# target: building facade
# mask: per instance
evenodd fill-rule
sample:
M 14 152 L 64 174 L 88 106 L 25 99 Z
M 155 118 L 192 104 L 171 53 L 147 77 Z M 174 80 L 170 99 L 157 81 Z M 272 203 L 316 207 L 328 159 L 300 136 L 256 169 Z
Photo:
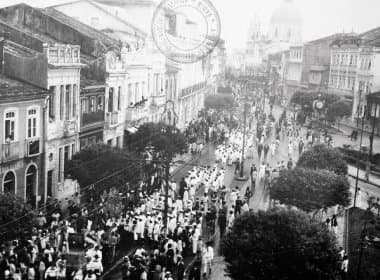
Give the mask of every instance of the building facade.
M 46 108 L 47 103 L 48 91 L 44 89 L 3 76 L 0 76 L 0 132 L 0 180 L 1 192 L 11 193 L 16 195 L 32 205 L 35 206 L 44 201 L 46 196 L 45 191 L 41 182 L 43 180 L 44 132 Z

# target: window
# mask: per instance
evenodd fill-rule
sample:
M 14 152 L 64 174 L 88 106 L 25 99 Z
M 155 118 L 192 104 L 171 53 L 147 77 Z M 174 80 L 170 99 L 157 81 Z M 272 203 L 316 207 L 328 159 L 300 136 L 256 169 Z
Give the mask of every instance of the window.
M 109 89 L 109 93 L 108 108 L 108 112 L 113 112 L 113 104 L 114 94 L 114 90 L 111 86 Z
M 76 151 L 75 148 L 75 144 L 72 144 L 71 149 L 71 158 L 72 158 Z
M 110 140 L 107 140 L 107 144 L 108 146 L 112 146 L 112 139 L 108 139 Z
M 89 107 L 89 111 L 90 113 L 95 112 L 95 97 L 90 97 Z
M 65 97 L 64 92 L 64 85 L 61 85 L 60 88 L 60 120 L 63 120 L 64 118 L 64 95 Z
M 87 113 L 87 99 L 82 99 L 81 102 L 81 113 L 84 114 L 82 113 Z
M 142 99 L 146 98 L 145 86 L 145 82 L 142 82 Z
M 5 138 L 5 142 L 9 142 L 17 140 L 16 139 L 15 131 L 16 123 L 16 112 L 14 111 L 10 111 L 5 113 L 5 129 L 4 134 Z
M 104 107 L 103 102 L 103 97 L 101 96 L 97 96 L 97 110 L 102 111 L 103 109 L 103 105 Z
M 3 192 L 6 193 L 10 193 L 15 194 L 16 186 L 16 180 L 15 175 L 13 171 L 8 171 L 4 177 L 3 184 Z
M 79 50 L 78 49 L 74 49 L 73 52 L 73 56 L 74 58 L 78 58 L 79 56 Z
M 116 139 L 116 147 L 120 147 L 120 136 L 117 136 Z
M 369 60 L 368 65 L 368 70 L 371 70 L 371 60 Z
M 55 115 L 55 97 L 56 87 L 54 86 L 50 86 L 49 91 L 49 118 L 54 119 Z
M 118 89 L 117 102 L 117 110 L 120 111 L 121 109 L 121 88 L 119 85 Z
M 75 118 L 76 116 L 77 110 L 76 112 L 77 102 L 77 86 L 75 83 L 73 86 L 73 99 L 72 106 L 73 104 L 72 109 L 72 117 Z
M 70 145 L 68 145 L 64 147 L 64 163 L 65 165 L 67 161 L 70 160 L 71 156 L 70 155 Z
M 64 149 L 60 148 L 59 147 L 58 154 L 58 182 L 61 182 L 62 180 L 62 170 L 63 172 L 62 167 L 62 150 Z
M 32 138 L 37 137 L 37 109 L 33 108 L 35 109 L 29 109 L 27 113 L 27 138 Z
M 71 93 L 71 85 L 66 85 L 65 100 L 65 120 L 69 120 L 70 119 L 70 115 L 71 99 L 70 101 Z
M 132 84 L 128 84 L 128 96 L 127 98 L 128 102 L 128 106 L 131 106 L 133 102 L 132 93 Z
M 138 97 L 139 94 L 138 89 L 139 91 L 138 84 L 139 83 L 135 83 L 135 97 L 134 95 L 135 102 L 133 103 L 137 103 L 139 100 L 139 95 Z
M 147 86 L 148 96 L 150 93 L 150 82 L 151 76 L 149 72 L 148 74 L 147 82 Z

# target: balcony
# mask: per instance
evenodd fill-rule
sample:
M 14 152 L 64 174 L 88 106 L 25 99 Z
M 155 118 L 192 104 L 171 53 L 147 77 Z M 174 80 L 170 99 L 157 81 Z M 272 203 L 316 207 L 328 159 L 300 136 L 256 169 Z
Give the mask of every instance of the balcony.
M 26 157 L 32 157 L 36 156 L 40 154 L 40 139 L 34 139 L 32 140 L 27 140 L 25 141 L 25 145 Z
M 152 98 L 152 102 L 151 105 L 155 107 L 159 107 L 165 105 L 166 101 L 166 96 L 165 94 L 163 95 L 159 95 L 150 97 Z
M 69 137 L 74 136 L 77 132 L 77 124 L 75 120 L 65 120 L 63 126 L 63 136 L 65 137 Z
M 117 112 L 107 112 L 106 121 L 108 127 L 110 127 L 115 126 L 119 124 L 119 112 L 115 111 Z
M 80 59 L 80 46 L 76 45 L 54 44 L 44 44 L 43 49 L 44 49 L 44 53 L 47 58 L 49 64 L 56 65 L 79 65 L 81 64 Z
M 102 122 L 104 122 L 105 118 L 104 113 L 106 113 L 102 110 L 99 111 L 87 113 L 83 113 L 81 117 L 81 122 L 82 126 Z
M 20 146 L 20 142 L 12 142 L 8 143 L 2 144 L 1 161 L 3 163 L 19 159 L 22 157 L 22 149 Z
M 139 107 L 127 108 L 126 113 L 126 121 L 129 122 L 134 122 L 139 121 L 143 119 L 148 117 L 148 111 L 146 107 L 144 106 L 137 106 Z

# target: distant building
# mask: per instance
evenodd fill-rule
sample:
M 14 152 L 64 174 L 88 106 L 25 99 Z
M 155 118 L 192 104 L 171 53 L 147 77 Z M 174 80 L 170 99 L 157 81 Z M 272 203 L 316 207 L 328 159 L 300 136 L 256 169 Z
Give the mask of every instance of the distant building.
M 364 113 L 366 105 L 366 96 L 373 91 L 380 90 L 380 27 L 361 34 L 350 34 L 334 41 L 331 44 L 332 50 L 331 55 L 329 84 L 328 88 L 330 92 L 337 94 L 342 98 L 352 102 L 353 109 L 352 114 L 353 118 L 361 117 Z
M 291 45 L 302 43 L 302 38 L 303 20 L 301 15 L 293 4 L 291 0 L 284 0 L 283 4 L 273 12 L 270 21 L 268 31 L 264 32 L 261 22 L 255 18 L 251 24 L 247 42 L 246 55 L 245 59 L 246 63 L 245 67 L 247 72 L 251 68 L 257 68 L 267 61 L 269 54 L 277 53 L 283 51 L 288 50 Z

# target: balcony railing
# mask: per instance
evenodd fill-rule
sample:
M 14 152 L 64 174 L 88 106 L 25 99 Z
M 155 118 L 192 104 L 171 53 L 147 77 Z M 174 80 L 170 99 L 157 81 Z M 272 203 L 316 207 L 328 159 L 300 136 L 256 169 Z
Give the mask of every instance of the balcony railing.
M 12 142 L 8 143 L 2 144 L 1 161 L 2 163 L 7 162 L 14 160 L 20 159 L 22 156 L 23 149 L 20 146 L 20 142 Z
M 44 53 L 48 60 L 48 63 L 55 64 L 80 64 L 80 47 L 76 45 L 53 44 L 44 44 Z
M 82 125 L 86 125 L 100 122 L 104 122 L 105 118 L 105 114 L 103 110 L 94 112 L 87 113 L 83 113 L 81 117 L 81 121 Z
M 181 97 L 184 97 L 190 95 L 194 92 L 199 90 L 207 86 L 207 81 L 205 81 L 200 83 L 199 83 L 188 87 L 183 89 L 182 89 L 181 93 Z
M 148 116 L 148 112 L 145 106 L 143 107 L 141 107 L 127 108 L 126 113 L 126 121 L 129 122 L 138 121 L 147 117 Z
M 25 143 L 25 147 L 26 157 L 31 157 L 36 156 L 40 154 L 40 139 L 34 139 L 32 140 L 26 140 Z
M 107 125 L 110 126 L 114 126 L 118 124 L 119 124 L 119 112 L 115 111 L 117 112 L 108 112 L 107 115 Z
M 150 97 L 152 98 L 152 106 L 161 106 L 165 104 L 166 100 L 166 96 L 165 94 L 163 95 L 158 95 Z
M 75 135 L 77 132 L 77 128 L 76 121 L 74 120 L 66 120 L 65 122 L 64 120 L 63 131 L 64 137 L 69 137 Z

